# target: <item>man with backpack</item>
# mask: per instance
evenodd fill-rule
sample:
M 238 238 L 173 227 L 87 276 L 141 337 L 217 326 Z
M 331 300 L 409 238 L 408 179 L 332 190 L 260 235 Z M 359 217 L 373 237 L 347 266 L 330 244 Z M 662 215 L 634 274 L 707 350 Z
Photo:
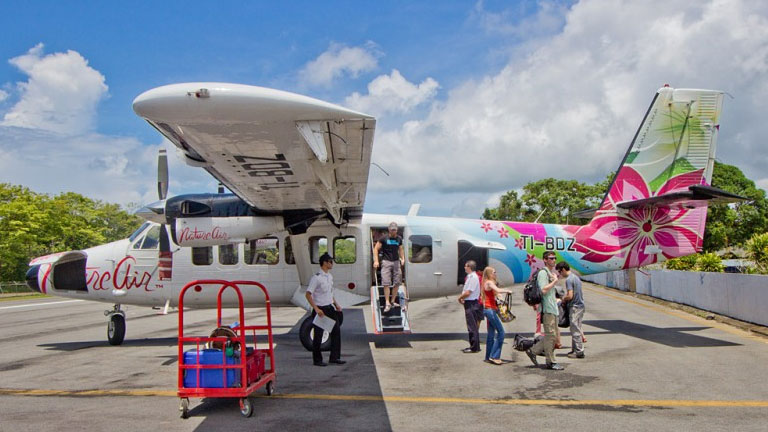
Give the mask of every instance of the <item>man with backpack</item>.
M 543 352 L 546 357 L 546 363 L 547 369 L 554 370 L 561 370 L 565 369 L 561 365 L 557 364 L 554 354 L 554 349 L 557 325 L 558 311 L 554 287 L 558 280 L 557 273 L 554 271 L 556 258 L 554 251 L 544 251 L 543 258 L 546 267 L 536 275 L 536 285 L 541 293 L 541 302 L 539 306 L 542 314 L 542 322 L 544 330 L 544 337 L 532 347 L 526 351 L 526 353 L 534 365 L 539 365 L 536 356 Z M 526 294 L 526 302 L 529 296 Z

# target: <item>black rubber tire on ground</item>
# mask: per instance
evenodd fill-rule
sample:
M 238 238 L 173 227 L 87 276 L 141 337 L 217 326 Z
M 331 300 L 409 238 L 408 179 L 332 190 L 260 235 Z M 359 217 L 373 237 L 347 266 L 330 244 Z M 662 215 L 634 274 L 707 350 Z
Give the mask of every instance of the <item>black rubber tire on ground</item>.
M 299 337 L 302 344 L 307 351 L 312 351 L 312 334 L 313 324 L 312 326 L 313 315 L 309 314 L 302 322 L 299 333 Z M 321 351 L 330 351 L 331 342 L 328 333 L 324 331 L 324 339 L 325 339 L 321 345 Z M 343 322 L 343 313 L 339 312 L 339 318 L 340 326 Z
M 121 345 L 124 340 L 126 330 L 125 317 L 119 314 L 115 314 L 110 317 L 110 321 L 108 324 L 108 331 L 107 333 L 109 344 L 114 346 Z

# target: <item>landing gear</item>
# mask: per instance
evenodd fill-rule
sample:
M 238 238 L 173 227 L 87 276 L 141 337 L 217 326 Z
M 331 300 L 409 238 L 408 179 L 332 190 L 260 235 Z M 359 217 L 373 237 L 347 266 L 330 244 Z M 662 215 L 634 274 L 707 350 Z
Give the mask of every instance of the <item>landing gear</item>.
M 312 323 L 313 319 L 313 314 L 309 314 L 303 321 L 300 327 L 299 335 L 301 343 L 307 351 L 312 351 L 312 343 L 314 331 L 314 327 Z M 330 351 L 330 346 L 331 344 L 329 332 L 323 332 L 321 347 L 321 351 Z M 340 326 L 343 322 L 343 316 L 340 312 L 339 316 Z
M 109 319 L 107 333 L 109 343 L 114 346 L 121 345 L 124 339 L 126 330 L 125 315 L 121 308 L 121 304 L 116 304 L 112 310 L 108 310 L 104 312 Z

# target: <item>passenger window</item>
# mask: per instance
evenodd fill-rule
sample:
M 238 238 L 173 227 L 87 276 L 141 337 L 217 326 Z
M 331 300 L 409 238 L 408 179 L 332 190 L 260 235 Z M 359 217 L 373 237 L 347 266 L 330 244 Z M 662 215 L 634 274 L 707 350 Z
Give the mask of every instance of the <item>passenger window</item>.
M 315 264 L 319 264 L 319 260 L 320 256 L 328 251 L 327 237 L 314 236 L 309 238 L 310 255 L 311 263 Z
M 285 239 L 285 260 L 286 264 L 293 265 L 295 265 L 295 257 L 292 250 L 292 245 L 290 237 L 286 236 Z
M 409 237 L 409 261 L 412 263 L 428 263 L 432 261 L 432 238 L 428 235 L 413 235 Z
M 237 264 L 238 260 L 238 249 L 236 244 L 229 244 L 227 245 L 220 245 L 218 248 L 219 258 L 219 263 L 223 265 L 233 265 Z
M 212 247 L 192 247 L 192 261 L 194 265 L 211 265 L 213 261 Z
M 334 240 L 334 261 L 339 264 L 350 264 L 356 262 L 356 240 L 354 236 L 347 236 L 345 237 L 336 237 Z
M 158 248 L 160 232 L 160 226 L 155 226 L 150 229 L 145 237 L 141 247 L 142 250 L 149 250 Z
M 273 265 L 279 263 L 279 243 L 277 238 L 273 237 L 266 237 L 259 239 L 251 240 L 245 244 L 245 262 L 250 265 L 265 264 Z

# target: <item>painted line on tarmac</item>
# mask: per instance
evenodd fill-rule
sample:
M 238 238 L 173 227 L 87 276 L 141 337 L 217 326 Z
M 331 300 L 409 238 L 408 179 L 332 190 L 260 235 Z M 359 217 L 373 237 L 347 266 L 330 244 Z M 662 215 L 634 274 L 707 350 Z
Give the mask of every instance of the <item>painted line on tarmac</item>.
M 681 311 L 649 302 L 638 300 L 633 297 L 628 297 L 624 295 L 605 292 L 605 288 L 601 289 L 588 287 L 583 287 L 596 294 L 604 296 L 624 302 L 628 303 L 676 317 L 695 323 L 718 329 L 734 335 L 768 344 L 768 339 L 756 336 L 748 332 L 717 321 L 709 320 Z
M 379 402 L 427 403 L 434 404 L 474 404 L 497 405 L 533 405 L 556 406 L 635 406 L 658 407 L 747 407 L 768 408 L 768 400 L 654 400 L 612 399 L 599 400 L 591 399 L 586 400 L 558 399 L 493 399 L 471 398 L 421 397 L 366 395 L 299 394 L 275 394 L 271 396 L 260 394 L 252 397 L 268 399 L 292 399 L 315 400 Z M 107 396 L 177 397 L 176 391 L 168 390 L 79 390 L 5 389 L 0 388 L 0 396 L 33 396 L 84 397 Z
M 82 302 L 85 300 L 67 300 L 63 301 L 60 301 L 41 303 L 26 304 L 22 305 L 8 306 L 0 307 L 0 310 L 20 308 L 40 306 L 45 306 L 61 304 L 66 303 L 78 302 Z

